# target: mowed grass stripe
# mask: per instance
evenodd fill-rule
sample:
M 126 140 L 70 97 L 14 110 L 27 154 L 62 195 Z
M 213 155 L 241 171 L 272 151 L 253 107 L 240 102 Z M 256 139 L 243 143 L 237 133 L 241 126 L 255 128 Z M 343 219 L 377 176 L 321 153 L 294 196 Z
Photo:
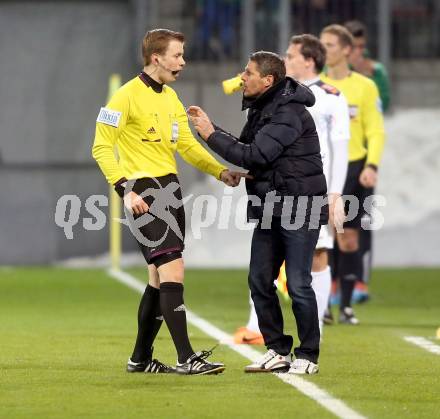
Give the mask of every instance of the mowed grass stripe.
M 305 395 L 318 403 L 336 416 L 342 419 L 364 419 L 366 418 L 349 407 L 343 402 L 333 397 L 327 392 L 318 387 L 318 386 L 299 377 L 292 377 L 287 374 L 274 374 L 284 382 L 292 386 Z M 233 340 L 231 336 L 199 316 L 187 309 L 187 319 L 189 323 L 198 328 L 204 333 L 215 339 L 246 358 L 253 362 L 257 360 L 262 354 L 247 345 L 237 345 L 227 342 Z M 108 274 L 118 281 L 143 294 L 144 285 L 133 276 L 123 271 L 110 270 Z
M 90 418 L 135 418 L 139 417 L 220 418 L 293 417 L 310 418 L 335 417 L 313 401 L 271 376 L 242 374 L 242 369 L 248 361 L 222 345 L 215 350 L 215 358 L 228 364 L 227 372 L 217 377 L 173 377 L 130 375 L 124 372 L 125 362 L 131 351 L 136 329 L 136 314 L 140 296 L 117 283 L 100 270 L 74 270 L 43 268 L 0 269 L 0 417 L 11 418 Z M 440 269 L 388 269 L 374 271 L 371 286 L 372 298 L 369 303 L 354 307 L 362 322 L 359 328 L 349 328 L 338 325 L 326 328 L 321 349 L 320 374 L 307 378 L 370 418 L 432 418 L 438 416 L 440 387 L 440 358 L 402 340 L 403 336 L 432 337 L 439 326 L 440 308 L 438 301 L 440 286 Z M 188 270 L 185 280 L 185 304 L 213 324 L 230 334 L 246 323 L 248 316 L 247 270 Z M 155 345 L 155 356 L 168 363 L 175 363 L 176 357 L 167 328 L 163 326 Z M 196 350 L 209 349 L 216 342 L 190 325 L 191 340 Z M 294 334 L 295 326 L 289 303 L 282 302 L 286 331 Z M 146 269 L 129 271 L 146 280 Z
M 440 269 L 383 269 L 373 271 L 373 279 L 370 285 L 372 300 L 366 304 L 354 306 L 361 321 L 360 327 L 351 327 L 338 324 L 325 328 L 320 359 L 320 374 L 306 378 L 370 418 L 436 418 L 439 407 L 440 381 L 440 365 L 439 358 L 413 345 L 404 344 L 401 336 L 432 336 L 439 325 L 440 311 L 438 300 L 440 293 Z M 185 304 L 211 323 L 230 334 L 238 327 L 245 325 L 248 319 L 248 305 L 247 270 L 187 270 L 185 282 Z M 295 323 L 289 302 L 282 301 L 286 332 L 293 335 L 297 344 Z M 146 277 L 145 270 L 129 270 L 138 277 Z M 417 387 L 424 391 L 413 391 Z
M 136 330 L 136 318 L 139 296 L 108 277 L 105 272 L 98 270 L 72 270 L 53 268 L 25 268 L 5 270 L 0 268 L 0 417 L 11 418 L 169 418 L 203 418 L 222 419 L 230 417 L 254 419 L 258 417 L 285 418 L 300 414 L 302 418 L 329 418 L 334 417 L 323 408 L 273 377 L 250 377 L 242 374 L 243 358 L 223 346 L 216 348 L 215 358 L 228 364 L 228 372 L 218 376 L 194 377 L 134 374 L 125 374 L 125 363 L 131 352 Z M 176 355 L 166 325 L 160 332 L 155 344 L 155 356 L 168 363 L 175 363 Z M 191 340 L 196 350 L 211 348 L 216 342 L 190 325 Z

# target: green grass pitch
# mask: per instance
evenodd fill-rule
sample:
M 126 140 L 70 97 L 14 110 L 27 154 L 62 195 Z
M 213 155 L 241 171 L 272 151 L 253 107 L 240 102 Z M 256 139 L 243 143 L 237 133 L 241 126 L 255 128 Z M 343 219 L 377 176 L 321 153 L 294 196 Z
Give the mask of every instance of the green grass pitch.
M 329 418 L 334 416 L 315 402 L 271 375 L 245 374 L 241 371 L 248 361 L 225 346 L 218 346 L 212 358 L 226 363 L 228 369 L 220 376 L 184 377 L 124 373 L 125 364 L 131 351 L 136 329 L 136 317 L 139 294 L 114 281 L 101 270 L 70 270 L 58 268 L 0 268 L 0 418 L 223 418 Z M 375 270 L 371 290 L 374 297 L 369 303 L 357 306 L 356 311 L 362 323 L 359 327 L 337 325 L 326 328 L 321 349 L 320 374 L 306 378 L 368 418 L 432 418 L 440 416 L 440 357 L 404 341 L 402 337 L 408 335 L 423 336 L 439 344 L 433 337 L 440 324 L 440 270 Z M 229 333 L 246 323 L 248 314 L 246 272 L 237 270 L 187 270 L 185 287 L 186 297 L 185 302 L 189 309 Z M 168 363 L 175 363 L 175 354 L 168 331 L 164 325 L 155 344 L 155 356 Z M 198 350 L 211 348 L 216 342 L 195 328 L 189 327 L 193 345 Z M 288 302 L 283 302 L 286 329 L 294 331 L 294 323 Z M 143 269 L 132 269 L 130 273 L 145 281 L 146 275 Z

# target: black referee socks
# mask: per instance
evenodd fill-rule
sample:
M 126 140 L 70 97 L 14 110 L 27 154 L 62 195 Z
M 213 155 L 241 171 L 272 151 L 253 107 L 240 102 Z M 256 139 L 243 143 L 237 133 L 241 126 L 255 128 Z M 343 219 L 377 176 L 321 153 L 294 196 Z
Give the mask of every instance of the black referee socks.
M 359 279 L 362 267 L 361 262 L 361 255 L 358 250 L 354 252 L 344 252 L 340 251 L 338 257 L 338 273 L 340 278 L 341 294 L 341 300 L 340 309 L 351 306 L 351 300 L 356 281 Z
M 165 282 L 160 284 L 160 305 L 164 319 L 167 325 L 176 348 L 178 355 L 178 363 L 184 363 L 194 352 L 189 341 L 187 329 L 186 310 L 183 299 L 183 284 L 172 282 Z
M 163 320 L 162 314 L 160 308 L 160 293 L 158 289 L 148 285 L 147 286 L 141 300 L 138 311 L 138 332 L 134 350 L 131 359 L 134 362 L 143 362 L 152 358 L 152 345 L 157 334 L 162 324 Z

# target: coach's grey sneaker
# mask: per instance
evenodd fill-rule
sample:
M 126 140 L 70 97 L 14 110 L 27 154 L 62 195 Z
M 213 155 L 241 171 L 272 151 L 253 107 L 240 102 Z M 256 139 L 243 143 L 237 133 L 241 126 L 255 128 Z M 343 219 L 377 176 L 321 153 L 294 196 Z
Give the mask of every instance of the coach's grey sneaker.
M 245 367 L 244 371 L 247 373 L 274 372 L 285 372 L 289 369 L 292 359 L 292 353 L 285 356 L 278 354 L 274 350 L 270 349 L 257 361 Z
M 290 374 L 315 374 L 319 372 L 319 366 L 316 364 L 308 360 L 304 359 L 297 358 L 292 363 L 288 372 Z
M 127 363 L 127 369 L 126 367 L 127 372 L 134 373 L 134 372 L 153 373 L 155 374 L 160 373 L 176 373 L 175 369 L 171 367 L 164 364 L 156 359 L 153 359 L 142 362 L 136 363 L 129 359 Z
M 358 325 L 359 321 L 355 316 L 353 309 L 350 307 L 345 307 L 340 311 L 339 318 L 339 323 L 341 324 Z

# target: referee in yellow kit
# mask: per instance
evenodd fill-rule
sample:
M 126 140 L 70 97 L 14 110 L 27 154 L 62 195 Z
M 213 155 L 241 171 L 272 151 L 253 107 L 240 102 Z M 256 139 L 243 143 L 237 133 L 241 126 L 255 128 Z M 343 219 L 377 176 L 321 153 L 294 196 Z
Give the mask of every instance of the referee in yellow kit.
M 357 198 L 359 205 L 356 216 L 344 223 L 344 233 L 337 233 L 337 243 L 340 251 L 337 258 L 336 270 L 340 280 L 341 290 L 341 299 L 339 317 L 339 323 L 357 325 L 359 322 L 351 306 L 352 295 L 356 281 L 362 278 L 362 261 L 359 249 L 359 240 L 365 206 L 365 202 L 370 190 L 376 186 L 379 166 L 384 146 L 385 138 L 383 115 L 378 89 L 372 80 L 352 70 L 349 66 L 348 58 L 353 48 L 353 38 L 349 30 L 340 25 L 334 24 L 326 27 L 321 31 L 320 39 L 326 50 L 326 62 L 327 68 L 321 76 L 321 80 L 339 89 L 346 97 L 349 107 L 350 122 L 349 163 L 347 175 L 343 191 L 343 195 Z M 331 317 L 327 315 L 327 322 L 331 321 Z M 347 210 L 351 204 L 347 204 Z
M 237 186 L 243 174 L 230 171 L 214 159 L 195 139 L 190 130 L 185 109 L 174 90 L 167 85 L 175 81 L 185 64 L 183 57 L 184 47 L 184 36 L 180 33 L 164 29 L 156 29 L 146 33 L 142 43 L 143 71 L 117 91 L 105 108 L 101 108 L 97 119 L 96 132 L 92 153 L 109 183 L 113 184 L 130 212 L 131 227 L 148 265 L 149 281 L 140 303 L 138 314 L 138 333 L 133 353 L 127 363 L 127 372 L 198 374 L 209 374 L 222 372 L 225 367 L 222 363 L 214 363 L 206 361 L 209 351 L 194 352 L 188 338 L 185 308 L 183 297 L 184 266 L 182 256 L 184 244 L 185 216 L 174 154 L 176 150 L 186 162 L 231 186 Z M 176 369 L 165 365 L 152 357 L 154 340 L 164 319 L 167 324 L 178 354 Z M 120 160 L 115 157 L 114 150 L 116 144 Z

